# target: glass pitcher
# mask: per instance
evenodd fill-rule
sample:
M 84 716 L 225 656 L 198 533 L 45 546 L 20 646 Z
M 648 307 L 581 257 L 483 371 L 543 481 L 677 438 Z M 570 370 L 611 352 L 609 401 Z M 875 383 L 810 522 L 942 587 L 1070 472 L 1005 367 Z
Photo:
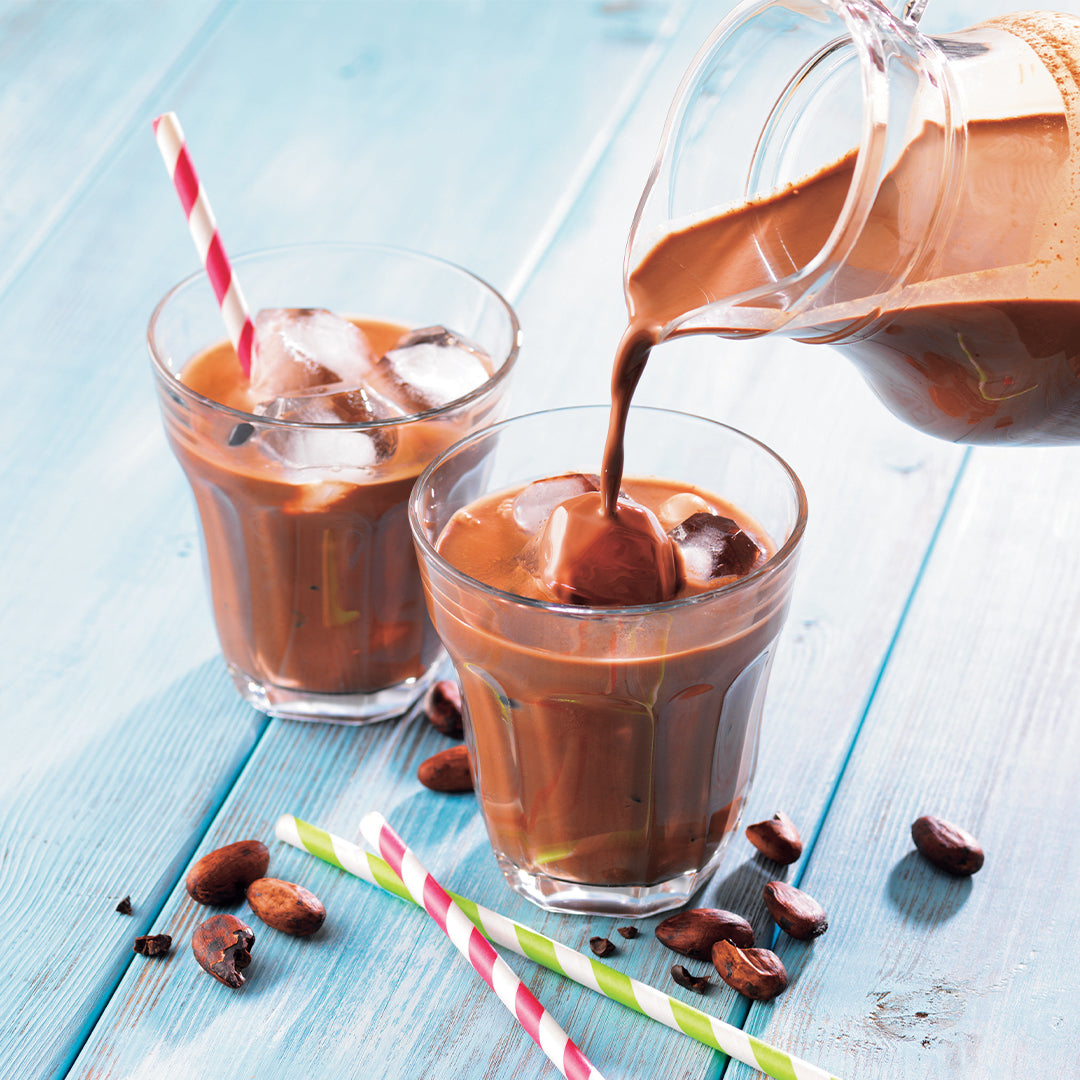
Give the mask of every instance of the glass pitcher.
M 943 38 L 919 31 L 920 2 L 896 15 L 875 0 L 749 0 L 735 8 L 704 45 L 684 79 L 667 120 L 660 152 L 635 216 L 625 259 L 624 282 L 632 319 L 652 326 L 657 340 L 697 332 L 736 338 L 780 333 L 805 342 L 833 344 L 851 359 L 887 407 L 910 424 L 940 438 L 966 442 L 1065 443 L 1080 439 L 1080 18 L 1044 12 L 1005 15 Z

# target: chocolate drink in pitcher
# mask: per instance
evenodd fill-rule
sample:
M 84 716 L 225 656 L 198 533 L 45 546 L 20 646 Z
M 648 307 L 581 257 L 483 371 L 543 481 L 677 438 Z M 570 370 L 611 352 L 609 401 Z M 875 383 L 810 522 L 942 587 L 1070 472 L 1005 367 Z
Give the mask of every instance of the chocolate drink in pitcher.
M 641 203 L 627 263 L 626 290 L 632 319 L 623 348 L 623 378 L 632 378 L 653 343 L 692 332 L 740 338 L 779 332 L 803 341 L 830 343 L 851 359 L 883 402 L 905 421 L 937 437 L 966 442 L 1053 444 L 1080 440 L 1080 272 L 1075 255 L 1080 233 L 1080 21 L 1069 15 L 1031 13 L 1006 16 L 944 38 L 928 38 L 875 3 L 802 3 L 785 10 L 801 32 L 791 37 L 803 52 L 797 88 L 782 75 L 787 94 L 765 101 L 751 156 L 750 183 L 720 211 L 678 215 L 679 206 L 704 197 L 693 176 L 709 164 L 708 148 L 687 136 L 702 89 L 732 64 L 731 49 L 757 30 L 766 46 L 775 40 L 758 22 L 765 15 L 733 13 L 687 80 L 681 105 L 670 120 L 664 158 Z M 908 61 L 885 66 L 869 92 L 844 82 L 843 73 L 865 69 L 872 44 Z M 868 15 L 880 39 L 862 41 L 851 13 Z M 842 152 L 846 116 L 863 125 L 863 136 Z M 824 30 L 814 31 L 810 12 L 829 11 Z M 902 68 L 910 87 L 893 77 Z

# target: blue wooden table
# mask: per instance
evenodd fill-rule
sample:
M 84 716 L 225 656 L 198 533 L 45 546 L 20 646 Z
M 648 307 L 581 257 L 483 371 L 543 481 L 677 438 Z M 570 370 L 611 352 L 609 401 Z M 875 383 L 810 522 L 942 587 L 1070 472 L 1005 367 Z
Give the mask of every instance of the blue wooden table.
M 430 251 L 470 267 L 512 299 L 526 331 L 511 410 L 605 400 L 612 352 L 624 319 L 620 272 L 624 239 L 677 79 L 727 3 L 702 0 L 387 0 L 376 2 L 60 2 L 4 0 L 0 8 L 0 310 L 3 464 L 0 762 L 0 1078 L 317 1077 L 553 1077 L 556 1072 L 422 913 L 272 838 L 276 817 L 289 811 L 355 841 L 362 813 L 380 807 L 448 886 L 579 948 L 600 933 L 620 943 L 612 965 L 849 1079 L 1080 1076 L 1080 850 L 1074 797 L 1080 752 L 1079 452 L 969 450 L 933 441 L 889 417 L 842 359 L 823 347 L 691 340 L 658 351 L 638 393 L 640 402 L 702 412 L 750 431 L 776 448 L 805 480 L 812 516 L 792 609 L 772 679 L 758 770 L 745 821 L 788 812 L 809 843 L 787 876 L 825 904 L 831 929 L 812 944 L 778 940 L 793 985 L 778 999 L 753 1006 L 720 983 L 702 997 L 671 983 L 669 954 L 650 933 L 623 942 L 612 919 L 546 915 L 508 891 L 493 862 L 474 798 L 434 795 L 415 781 L 416 764 L 448 743 L 418 717 L 357 729 L 269 720 L 239 702 L 219 657 L 199 564 L 197 526 L 183 476 L 164 443 L 143 340 L 153 303 L 197 263 L 149 129 L 153 115 L 178 111 L 231 251 L 323 238 L 381 241 Z M 248 985 L 236 993 L 206 977 L 189 955 L 191 929 L 206 915 L 184 892 L 184 871 L 204 851 L 249 836 L 270 844 L 273 873 L 313 888 L 330 912 L 322 933 L 303 941 L 260 929 Z M 744 1078 L 754 1071 L 525 961 L 510 962 L 608 1078 Z M 913 852 L 908 825 L 932 812 L 968 827 L 988 850 L 985 868 L 970 881 L 944 877 Z M 776 873 L 739 835 L 699 904 L 741 910 L 769 940 L 760 886 Z M 933 0 L 925 25 L 946 31 L 1011 8 L 1006 0 Z M 177 944 L 165 960 L 132 955 L 135 935 L 168 932 Z

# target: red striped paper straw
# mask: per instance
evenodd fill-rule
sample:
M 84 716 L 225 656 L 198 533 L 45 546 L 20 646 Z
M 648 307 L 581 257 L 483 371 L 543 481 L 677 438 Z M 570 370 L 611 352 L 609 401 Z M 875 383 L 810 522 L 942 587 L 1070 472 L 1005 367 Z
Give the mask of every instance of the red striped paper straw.
M 515 1017 L 567 1080 L 604 1080 L 600 1074 L 553 1018 L 477 929 L 455 902 L 424 867 L 380 813 L 372 811 L 360 821 L 360 830 L 367 841 L 373 845 L 412 895 L 421 900 L 423 907 Z
M 233 345 L 245 377 L 250 375 L 252 343 L 254 328 L 248 308 L 221 241 L 215 217 L 206 194 L 192 164 L 176 114 L 170 111 L 153 120 L 152 125 L 157 143 L 187 219 L 191 235 L 220 307 L 230 341 Z

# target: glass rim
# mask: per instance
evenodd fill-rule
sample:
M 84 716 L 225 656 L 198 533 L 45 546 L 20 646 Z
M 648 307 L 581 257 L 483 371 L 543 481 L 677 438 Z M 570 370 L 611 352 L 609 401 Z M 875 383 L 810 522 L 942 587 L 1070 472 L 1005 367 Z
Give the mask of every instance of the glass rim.
M 155 374 L 191 401 L 241 422 L 288 429 L 368 430 L 399 427 L 452 413 L 486 396 L 509 376 L 520 354 L 522 334 L 520 322 L 512 305 L 494 286 L 466 268 L 445 258 L 410 248 L 373 242 L 331 241 L 289 244 L 246 251 L 231 259 L 232 265 L 240 267 L 262 257 L 321 251 L 341 253 L 358 252 L 379 252 L 397 256 L 405 256 L 453 271 L 478 284 L 495 299 L 509 318 L 511 333 L 511 344 L 505 359 L 490 377 L 470 392 L 436 408 L 393 418 L 356 423 L 318 423 L 263 416 L 225 405 L 200 393 L 181 381 L 165 362 L 156 345 L 156 330 L 166 308 L 176 296 L 202 282 L 210 283 L 205 268 L 192 272 L 171 287 L 155 305 L 147 325 L 146 343 Z
M 552 408 L 513 416 L 471 433 L 438 454 L 416 479 L 408 501 L 408 518 L 414 541 L 421 549 L 422 561 L 430 560 L 448 577 L 458 584 L 504 603 L 514 604 L 529 609 L 580 618 L 636 617 L 667 612 L 714 601 L 718 598 L 737 594 L 782 569 L 792 560 L 804 534 L 809 513 L 805 490 L 797 474 L 780 455 L 758 439 L 732 426 L 692 413 L 650 406 L 631 406 L 631 416 L 647 413 L 692 420 L 723 430 L 756 447 L 778 464 L 791 485 L 796 505 L 796 520 L 787 539 L 767 561 L 750 573 L 726 585 L 700 593 L 651 604 L 608 606 L 567 604 L 519 596 L 483 582 L 460 570 L 443 557 L 427 536 L 420 518 L 420 502 L 433 474 L 452 457 L 483 439 L 497 434 L 501 429 L 520 421 L 567 413 L 602 410 L 607 414 L 611 406 L 594 404 Z

